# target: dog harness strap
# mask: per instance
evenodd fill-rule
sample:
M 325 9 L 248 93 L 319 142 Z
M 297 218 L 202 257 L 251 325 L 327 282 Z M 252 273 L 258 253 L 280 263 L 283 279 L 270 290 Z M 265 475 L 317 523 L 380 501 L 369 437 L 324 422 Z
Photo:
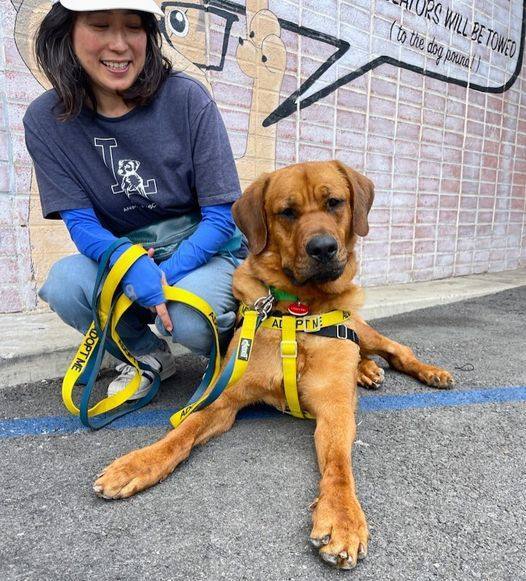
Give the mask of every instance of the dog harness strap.
M 323 328 L 328 327 L 342 323 L 349 319 L 351 315 L 350 311 L 335 310 L 326 313 L 296 317 L 292 317 L 295 322 L 296 330 L 309 333 L 313 333 Z M 282 319 L 290 315 L 270 315 L 263 321 L 262 326 L 266 328 L 277 329 L 282 329 Z M 239 314 L 242 318 L 249 307 L 245 304 L 241 304 L 239 310 Z
M 350 340 L 359 345 L 359 338 L 355 331 L 347 327 L 343 324 L 337 325 L 321 329 L 318 331 L 311 333 L 313 335 L 322 336 L 330 338 L 345 339 Z
M 352 316 L 349 311 L 336 310 L 325 313 L 305 316 L 275 315 L 268 316 L 260 325 L 263 327 L 282 331 L 282 340 L 280 346 L 282 360 L 283 384 L 288 410 L 285 411 L 296 417 L 304 419 L 314 419 L 313 416 L 301 409 L 297 387 L 297 347 L 296 332 L 303 332 L 313 335 L 325 336 L 329 338 L 348 339 L 359 345 L 359 340 L 357 335 L 354 331 L 342 324 Z M 250 307 L 243 303 L 239 309 L 240 316 L 245 317 Z
M 300 405 L 297 387 L 297 353 L 296 326 L 295 317 L 291 316 L 283 316 L 282 325 L 281 355 L 282 359 L 283 379 L 285 396 L 290 413 L 295 417 L 305 419 Z

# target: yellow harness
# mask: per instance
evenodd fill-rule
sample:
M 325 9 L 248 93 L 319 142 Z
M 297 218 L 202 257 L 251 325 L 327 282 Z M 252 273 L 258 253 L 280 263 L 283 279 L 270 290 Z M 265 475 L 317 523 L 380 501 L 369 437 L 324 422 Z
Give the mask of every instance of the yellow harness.
M 280 352 L 282 360 L 283 381 L 284 391 L 288 409 L 286 412 L 301 419 L 314 419 L 311 415 L 301 409 L 297 386 L 297 356 L 298 352 L 296 332 L 315 333 L 322 329 L 341 324 L 350 318 L 351 312 L 336 310 L 327 313 L 312 315 L 306 315 L 299 317 L 291 315 L 269 316 L 264 320 L 261 327 L 282 331 L 282 339 L 280 345 Z M 250 308 L 244 303 L 240 308 L 240 315 L 245 317 Z

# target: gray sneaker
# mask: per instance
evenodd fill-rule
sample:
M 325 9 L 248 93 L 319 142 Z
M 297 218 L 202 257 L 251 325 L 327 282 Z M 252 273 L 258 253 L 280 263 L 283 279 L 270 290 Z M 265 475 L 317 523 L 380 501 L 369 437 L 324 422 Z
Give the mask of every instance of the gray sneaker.
M 137 360 L 148 365 L 161 374 L 160 375 L 161 382 L 170 377 L 175 373 L 176 367 L 175 357 L 171 353 L 169 345 L 163 340 L 163 347 L 151 353 L 137 357 Z M 107 391 L 107 395 L 110 396 L 120 391 L 131 381 L 135 374 L 135 369 L 131 364 L 121 363 L 114 368 L 120 373 L 109 385 Z M 147 394 L 154 380 L 154 374 L 146 370 L 141 370 L 141 380 L 140 385 L 136 392 L 127 401 L 139 399 Z

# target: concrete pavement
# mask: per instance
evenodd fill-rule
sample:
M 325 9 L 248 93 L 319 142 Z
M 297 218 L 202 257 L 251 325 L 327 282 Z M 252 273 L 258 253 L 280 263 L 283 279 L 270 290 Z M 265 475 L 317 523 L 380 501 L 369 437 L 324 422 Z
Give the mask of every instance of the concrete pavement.
M 0 442 L 3 468 L 0 472 L 0 578 L 5 580 L 102 579 L 220 580 L 326 580 L 346 577 L 355 580 L 521 581 L 526 578 L 526 495 L 524 487 L 526 476 L 526 331 L 525 318 L 526 286 L 488 296 L 377 320 L 373 326 L 394 339 L 410 345 L 426 361 L 447 367 L 455 374 L 456 389 L 446 392 L 433 390 L 389 369 L 383 387 L 375 393 L 361 390 L 357 440 L 352 454 L 358 492 L 372 532 L 368 558 L 351 572 L 336 572 L 322 563 L 308 543 L 310 520 L 308 506 L 316 494 L 318 477 L 313 442 L 313 422 L 296 420 L 265 408 L 247 410 L 230 432 L 198 449 L 164 483 L 127 501 L 105 502 L 93 495 L 90 484 L 99 470 L 119 454 L 154 441 L 166 431 L 166 416 L 186 401 L 201 376 L 204 362 L 188 354 L 179 357 L 176 377 L 165 383 L 158 399 L 130 421 L 96 432 L 80 430 L 76 419 L 72 424 L 60 402 L 60 381 L 46 381 L 0 390 Z

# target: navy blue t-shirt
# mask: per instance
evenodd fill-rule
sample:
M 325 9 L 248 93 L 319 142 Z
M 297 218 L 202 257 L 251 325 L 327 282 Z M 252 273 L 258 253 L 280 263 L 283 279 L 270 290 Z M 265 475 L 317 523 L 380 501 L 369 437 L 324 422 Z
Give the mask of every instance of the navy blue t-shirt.
M 118 237 L 140 227 L 205 206 L 234 202 L 240 195 L 239 181 L 227 133 L 216 104 L 201 84 L 183 73 L 172 73 L 159 90 L 152 102 L 145 106 L 138 106 L 123 116 L 116 118 L 104 117 L 85 107 L 75 119 L 63 122 L 56 119 L 57 95 L 54 90 L 48 91 L 31 103 L 24 117 L 26 144 L 34 162 L 44 217 L 58 219 L 61 211 L 82 208 L 93 208 L 102 225 Z

